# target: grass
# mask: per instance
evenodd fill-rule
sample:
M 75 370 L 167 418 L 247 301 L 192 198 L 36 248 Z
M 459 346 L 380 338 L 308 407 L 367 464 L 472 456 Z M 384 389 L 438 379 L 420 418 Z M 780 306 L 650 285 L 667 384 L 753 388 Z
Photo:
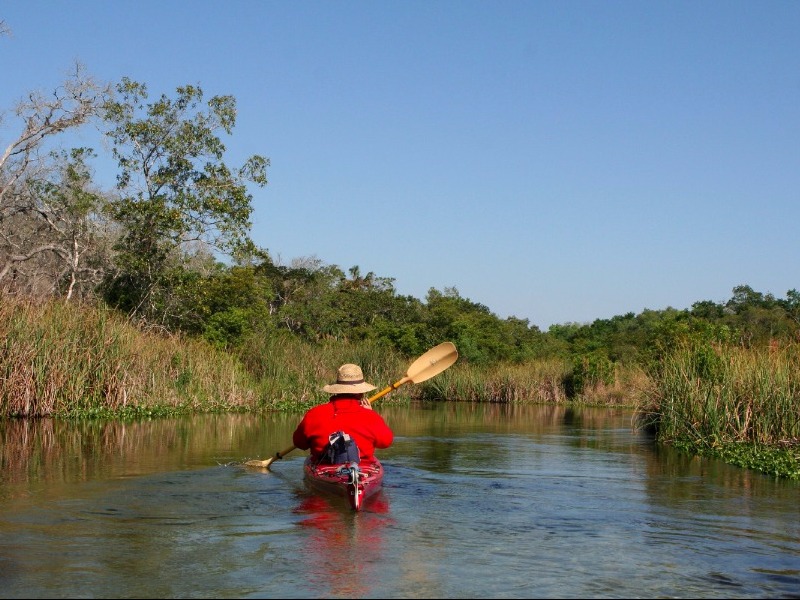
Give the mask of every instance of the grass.
M 52 302 L 41 304 L 3 301 L 0 305 L 0 336 L 2 340 L 0 366 L 0 415 L 15 417 L 37 417 L 54 415 L 76 417 L 117 415 L 126 416 L 157 415 L 194 411 L 208 412 L 252 409 L 259 401 L 256 382 L 235 358 L 216 351 L 204 343 L 178 337 L 140 331 L 111 311 Z
M 717 456 L 729 462 L 764 472 L 794 478 L 800 477 L 800 346 L 796 343 L 760 349 L 707 345 L 686 346 L 665 358 L 654 381 L 654 393 L 641 409 L 641 424 L 654 430 L 660 442 L 673 444 L 697 454 Z
M 330 342 L 311 346 L 287 334 L 254 335 L 234 351 L 226 352 L 195 339 L 140 330 L 113 311 L 58 302 L 34 303 L 0 298 L 0 418 L 18 417 L 113 418 L 125 420 L 190 413 L 269 411 L 300 412 L 329 398 L 320 386 L 335 379 L 337 367 L 347 361 L 362 365 L 366 379 L 381 389 L 403 377 L 411 360 L 377 343 Z M 572 403 L 637 407 L 640 426 L 652 429 L 660 442 L 677 446 L 697 454 L 714 455 L 734 464 L 785 477 L 800 478 L 800 343 L 760 350 L 708 345 L 686 346 L 665 358 L 658 371 L 649 375 L 637 368 L 616 366 L 611 380 L 585 382 L 578 397 L 569 398 L 566 391 L 573 375 L 571 362 L 557 359 L 539 360 L 521 365 L 478 366 L 460 362 L 425 383 L 402 387 L 381 400 L 399 404 L 412 399 L 514 404 L 524 403 L 551 404 Z

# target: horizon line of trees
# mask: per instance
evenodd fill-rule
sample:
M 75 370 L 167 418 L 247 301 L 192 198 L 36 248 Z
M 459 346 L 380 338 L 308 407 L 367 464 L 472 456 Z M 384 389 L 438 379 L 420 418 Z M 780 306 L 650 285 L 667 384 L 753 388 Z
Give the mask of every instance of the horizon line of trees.
M 615 364 L 650 365 L 680 339 L 759 346 L 800 340 L 800 292 L 791 288 L 783 299 L 739 284 L 727 302 L 698 301 L 689 309 L 647 310 L 584 323 L 553 324 L 545 333 L 526 319 L 497 317 L 488 307 L 462 297 L 456 288 L 430 289 L 424 300 L 397 294 L 391 278 L 361 272 L 357 265 L 346 272 L 315 257 L 297 258 L 288 265 L 275 264 L 266 250 L 256 247 L 250 238 L 251 186 L 266 186 L 269 159 L 255 154 L 236 167 L 227 165 L 222 135 L 231 136 L 236 120 L 236 100 L 228 95 L 206 99 L 199 85 L 177 86 L 174 96 L 151 98 L 145 85 L 125 78 L 115 85 L 99 84 L 78 64 L 62 85 L 48 94 L 31 92 L 11 111 L 0 115 L 0 131 L 17 129 L 0 147 L 0 294 L 39 299 L 52 298 L 109 305 L 141 325 L 201 337 L 220 348 L 234 349 L 252 335 L 293 335 L 311 343 L 339 340 L 382 343 L 411 357 L 446 339 L 454 342 L 465 362 L 482 365 L 557 357 L 570 360 L 594 378 L 609 378 Z M 96 149 L 64 147 L 69 132 L 93 126 L 116 165 L 116 185 L 106 190 L 96 180 L 91 165 L 98 156 Z

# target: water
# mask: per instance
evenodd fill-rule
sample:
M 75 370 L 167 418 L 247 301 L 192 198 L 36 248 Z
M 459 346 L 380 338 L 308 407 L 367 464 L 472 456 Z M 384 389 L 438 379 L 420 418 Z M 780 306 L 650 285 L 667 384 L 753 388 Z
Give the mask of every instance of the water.
M 383 490 L 359 513 L 352 512 L 341 498 L 325 498 L 306 489 L 300 477 L 304 453 L 297 450 L 265 471 L 241 465 L 248 458 L 263 458 L 289 446 L 298 415 L 222 415 L 129 424 L 107 423 L 12 422 L 0 424 L 2 475 L 0 481 L 0 595 L 5 598 L 617 598 L 640 597 L 710 598 L 800 597 L 800 484 L 776 479 L 711 460 L 691 458 L 658 446 L 632 427 L 632 414 L 623 410 L 449 404 L 418 407 L 377 407 L 397 433 L 394 446 L 380 453 L 386 471 Z

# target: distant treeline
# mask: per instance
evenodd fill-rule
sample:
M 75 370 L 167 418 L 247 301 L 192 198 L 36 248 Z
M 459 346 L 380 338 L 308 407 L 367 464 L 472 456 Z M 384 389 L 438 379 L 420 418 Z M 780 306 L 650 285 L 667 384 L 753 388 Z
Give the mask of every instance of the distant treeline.
M 617 365 L 651 366 L 680 339 L 755 347 L 798 340 L 800 325 L 800 294 L 793 288 L 782 299 L 740 284 L 727 302 L 698 301 L 689 309 L 664 308 L 583 323 L 564 323 L 542 331 L 526 319 L 497 317 L 489 308 L 461 296 L 456 288 L 430 289 L 424 300 L 396 294 L 392 278 L 327 264 L 315 257 L 295 259 L 290 265 L 277 264 L 266 250 L 256 247 L 250 236 L 252 201 L 250 186 L 266 186 L 269 159 L 255 154 L 236 167 L 226 165 L 223 137 L 231 135 L 236 121 L 236 100 L 228 95 L 206 99 L 199 85 L 187 85 L 151 100 L 146 84 L 124 78 L 115 85 L 98 83 L 79 67 L 59 88 L 47 93 L 30 93 L 6 115 L 5 129 L 17 129 L 0 160 L 0 293 L 18 298 L 57 299 L 112 308 L 142 327 L 204 339 L 219 349 L 237 350 L 251 337 L 265 338 L 281 332 L 314 344 L 333 340 L 376 345 L 413 357 L 446 339 L 457 344 L 462 361 L 479 367 L 556 358 L 575 364 L 568 391 L 579 391 L 589 382 L 611 382 Z M 90 125 L 105 138 L 97 143 L 116 167 L 116 186 L 104 190 L 93 174 L 96 149 L 64 147 L 65 132 Z

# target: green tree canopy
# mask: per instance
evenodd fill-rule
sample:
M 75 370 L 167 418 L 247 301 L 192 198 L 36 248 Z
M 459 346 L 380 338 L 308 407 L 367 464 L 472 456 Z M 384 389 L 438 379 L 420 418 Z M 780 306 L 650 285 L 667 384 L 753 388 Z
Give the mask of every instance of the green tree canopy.
M 105 119 L 110 127 L 108 132 L 119 169 L 117 180 L 118 199 L 112 204 L 112 214 L 124 230 L 118 244 L 117 270 L 107 280 L 106 293 L 109 300 L 131 313 L 157 318 L 164 312 L 169 290 L 169 271 L 182 264 L 181 254 L 187 244 L 199 242 L 231 255 L 253 251 L 253 245 L 249 237 L 252 198 L 247 189 L 248 182 L 262 186 L 267 183 L 266 172 L 269 161 L 260 155 L 251 156 L 239 169 L 230 169 L 223 160 L 226 148 L 217 133 L 231 134 L 236 120 L 235 98 L 228 96 L 214 96 L 204 105 L 202 88 L 192 85 L 177 87 L 175 99 L 163 95 L 149 104 L 146 85 L 125 78 L 116 88 L 117 95 L 105 105 Z

